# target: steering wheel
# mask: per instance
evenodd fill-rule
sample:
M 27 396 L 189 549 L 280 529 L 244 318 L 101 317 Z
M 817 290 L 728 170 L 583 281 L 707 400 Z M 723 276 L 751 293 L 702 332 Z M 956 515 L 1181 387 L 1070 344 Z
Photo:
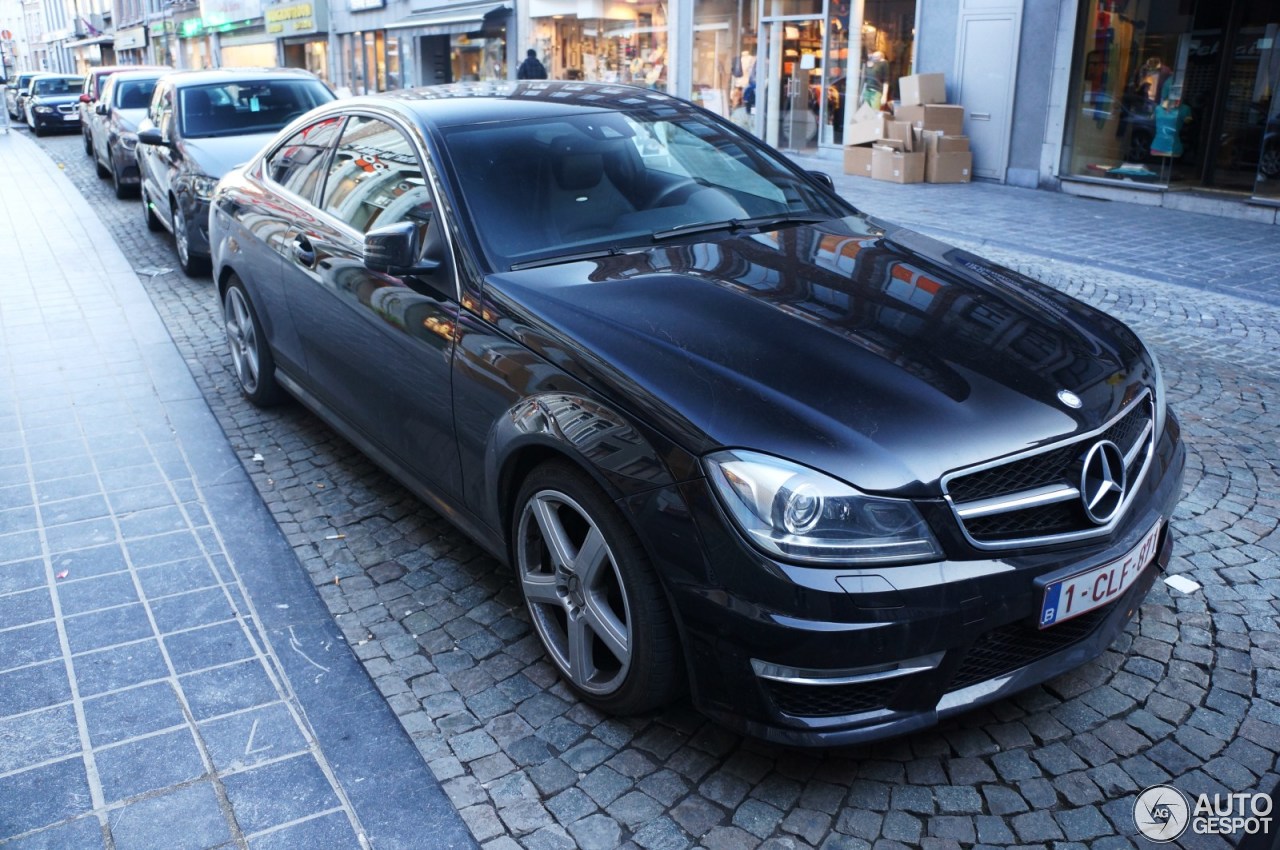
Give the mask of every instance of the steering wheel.
M 656 208 L 664 205 L 663 202 L 676 193 L 693 187 L 695 188 L 701 185 L 698 181 L 692 178 L 684 178 L 662 189 L 649 201 L 648 208 Z

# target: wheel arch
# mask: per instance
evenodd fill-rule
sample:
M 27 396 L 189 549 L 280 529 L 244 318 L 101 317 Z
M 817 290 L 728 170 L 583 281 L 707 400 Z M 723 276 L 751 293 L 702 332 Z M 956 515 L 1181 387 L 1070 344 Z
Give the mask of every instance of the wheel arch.
M 491 434 L 487 451 L 484 477 L 493 496 L 488 512 L 511 546 L 510 533 L 518 489 L 532 470 L 546 461 L 561 460 L 582 470 L 599 486 L 612 503 L 639 492 L 671 484 L 675 480 L 654 441 L 620 412 L 583 394 L 567 392 L 548 392 L 523 398 L 499 418 Z

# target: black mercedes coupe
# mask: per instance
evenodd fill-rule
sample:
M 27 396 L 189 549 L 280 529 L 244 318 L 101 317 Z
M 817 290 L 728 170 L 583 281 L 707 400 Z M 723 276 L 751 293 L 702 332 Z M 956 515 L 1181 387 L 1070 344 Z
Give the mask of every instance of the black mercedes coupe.
M 845 744 L 908 732 L 1075 668 L 1103 651 L 1129 621 L 1171 553 L 1170 517 L 1180 490 L 1185 454 L 1154 355 L 1123 323 L 1024 276 L 901 227 L 866 217 L 834 193 L 829 178 L 806 171 L 718 117 L 666 94 L 620 86 L 543 81 L 434 88 L 334 102 L 305 115 L 218 185 L 211 208 L 211 247 L 233 365 L 244 394 L 258 405 L 293 395 L 503 562 L 510 563 L 548 657 L 585 701 L 609 713 L 645 712 L 689 691 L 701 711 L 748 733 L 791 745 Z

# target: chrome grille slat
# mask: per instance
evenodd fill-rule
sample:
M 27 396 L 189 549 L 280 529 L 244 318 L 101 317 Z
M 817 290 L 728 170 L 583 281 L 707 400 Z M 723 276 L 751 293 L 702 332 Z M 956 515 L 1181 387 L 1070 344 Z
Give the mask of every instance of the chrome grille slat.
M 1108 423 L 1091 432 L 1057 444 L 948 474 L 943 480 L 943 491 L 967 540 L 979 549 L 998 549 L 1081 540 L 1108 534 L 1124 515 L 1149 466 L 1154 447 L 1154 412 L 1151 392 L 1145 392 Z M 1083 455 L 1095 442 L 1110 440 L 1121 450 L 1128 476 L 1124 503 L 1111 521 L 1101 526 L 1092 524 L 1079 504 L 1078 469 Z

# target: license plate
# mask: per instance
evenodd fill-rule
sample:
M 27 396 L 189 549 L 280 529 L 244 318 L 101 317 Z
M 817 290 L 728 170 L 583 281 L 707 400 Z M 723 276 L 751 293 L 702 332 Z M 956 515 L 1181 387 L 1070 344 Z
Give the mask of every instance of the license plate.
M 1162 523 L 1158 521 L 1139 543 L 1123 557 L 1098 567 L 1049 584 L 1045 589 L 1039 625 L 1042 629 L 1093 610 L 1114 600 L 1128 589 L 1155 557 Z
M 79 116 L 75 114 L 69 114 L 63 116 L 64 120 L 69 121 L 74 121 L 78 120 Z

